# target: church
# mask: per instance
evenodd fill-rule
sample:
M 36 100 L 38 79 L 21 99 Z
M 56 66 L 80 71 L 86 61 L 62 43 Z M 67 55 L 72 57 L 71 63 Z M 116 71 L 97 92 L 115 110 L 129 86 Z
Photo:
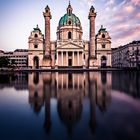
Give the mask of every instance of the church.
M 48 5 L 47 5 L 43 14 L 45 21 L 45 34 L 44 36 L 38 26 L 34 28 L 29 37 L 28 42 L 29 43 L 28 64 L 29 68 L 34 69 L 54 69 L 69 68 L 92 69 L 104 67 L 111 67 L 111 39 L 106 29 L 102 25 L 97 34 L 95 34 L 95 23 L 96 15 L 97 15 L 94 7 L 92 5 L 89 11 L 89 16 L 86 18 L 90 20 L 89 21 L 90 26 L 89 33 L 89 41 L 84 40 L 82 36 L 83 36 L 83 32 L 81 23 L 79 18 L 73 13 L 73 9 L 69 1 L 69 4 L 66 10 L 66 14 L 60 18 L 57 29 L 56 33 L 57 37 L 57 41 L 51 41 L 51 37 L 50 39 L 51 33 L 50 29 L 51 23 L 51 17 L 52 19 L 51 11 Z

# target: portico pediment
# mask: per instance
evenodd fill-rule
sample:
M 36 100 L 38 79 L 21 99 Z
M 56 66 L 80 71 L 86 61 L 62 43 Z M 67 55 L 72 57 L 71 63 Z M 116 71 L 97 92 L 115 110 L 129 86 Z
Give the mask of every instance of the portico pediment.
M 82 49 L 84 48 L 80 45 L 70 42 L 69 43 L 63 44 L 58 46 L 56 49 Z

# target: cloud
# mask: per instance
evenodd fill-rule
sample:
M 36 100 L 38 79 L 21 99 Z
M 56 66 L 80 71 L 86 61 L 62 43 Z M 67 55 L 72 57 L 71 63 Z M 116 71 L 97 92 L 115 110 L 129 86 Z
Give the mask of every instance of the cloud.
M 140 0 L 131 0 L 130 2 L 135 5 L 139 5 L 140 7 Z
M 79 0 L 80 4 L 83 6 L 87 5 L 89 8 L 92 4 L 93 5 L 94 0 Z
M 103 12 L 97 15 L 101 17 L 97 17 L 98 19 L 97 23 L 99 24 L 103 23 L 109 32 L 112 39 L 112 47 L 116 47 L 120 45 L 126 44 L 134 40 L 140 39 L 139 37 L 140 35 L 140 19 L 139 21 L 140 15 L 140 10 L 139 12 L 140 6 L 140 0 L 105 0 L 105 10 L 101 11 Z
M 124 7 L 124 12 L 131 13 L 133 12 L 135 8 L 131 5 L 127 5 L 129 6 Z
M 119 29 L 122 29 L 122 30 L 118 30 L 120 31 L 118 32 L 112 36 L 115 41 L 113 43 L 114 46 L 116 47 L 120 45 L 126 44 L 133 41 L 134 40 L 140 39 L 139 38 L 140 34 L 139 30 L 140 32 L 140 25 L 136 25 L 134 28 L 134 26 L 130 27 L 126 27 L 126 29 L 124 26 L 124 30 L 123 27 L 123 26 Z

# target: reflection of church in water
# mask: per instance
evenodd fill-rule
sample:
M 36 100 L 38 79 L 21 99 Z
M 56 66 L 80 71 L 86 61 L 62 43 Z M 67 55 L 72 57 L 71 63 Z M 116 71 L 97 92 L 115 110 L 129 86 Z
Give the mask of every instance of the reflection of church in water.
M 88 98 L 89 106 L 89 119 L 89 124 L 88 122 L 89 127 L 93 129 L 94 130 L 96 123 L 96 104 L 102 112 L 106 111 L 111 101 L 111 75 L 110 73 L 102 72 L 104 73 L 99 73 L 95 74 L 91 73 L 63 73 L 65 74 L 57 73 L 34 73 L 30 74 L 28 79 L 29 95 L 29 100 L 30 104 L 35 112 L 39 113 L 41 109 L 45 104 L 45 117 L 44 128 L 45 126 L 47 132 L 49 132 L 53 123 L 51 117 L 51 105 L 53 104 L 50 99 L 55 99 L 57 103 L 56 109 L 58 113 L 57 113 L 61 122 L 62 122 L 67 126 L 68 132 L 71 132 L 72 128 L 81 120 L 82 114 L 84 111 L 83 106 L 84 108 L 84 100 Z

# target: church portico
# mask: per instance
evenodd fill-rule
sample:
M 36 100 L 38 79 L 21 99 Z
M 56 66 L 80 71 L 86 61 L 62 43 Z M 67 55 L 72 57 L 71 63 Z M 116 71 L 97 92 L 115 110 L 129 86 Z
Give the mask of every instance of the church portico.
M 83 65 L 83 61 L 84 61 L 83 57 L 84 59 L 83 55 L 84 57 L 83 51 L 79 50 L 80 51 L 65 50 L 61 51 L 57 51 L 57 55 L 56 64 L 57 66 L 66 67 L 82 67 Z

